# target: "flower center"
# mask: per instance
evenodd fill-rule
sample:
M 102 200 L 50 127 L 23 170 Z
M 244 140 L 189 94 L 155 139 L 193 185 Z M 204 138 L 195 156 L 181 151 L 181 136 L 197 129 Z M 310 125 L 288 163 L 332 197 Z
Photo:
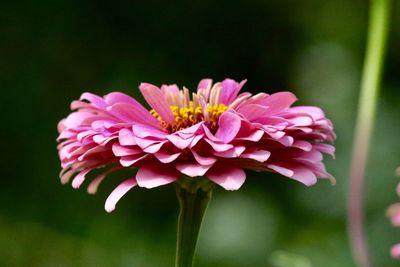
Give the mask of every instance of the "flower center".
M 160 116 L 156 111 L 152 109 L 150 113 L 161 122 L 163 128 L 168 132 L 172 133 L 192 126 L 200 122 L 205 121 L 207 125 L 212 132 L 216 132 L 218 128 L 218 122 L 219 118 L 223 112 L 224 112 L 229 108 L 223 104 L 216 104 L 218 105 L 208 106 L 205 111 L 201 106 L 192 107 L 194 106 L 190 104 L 190 107 L 185 108 L 174 105 L 170 106 L 170 108 L 175 118 L 175 122 L 172 124 L 165 121 Z

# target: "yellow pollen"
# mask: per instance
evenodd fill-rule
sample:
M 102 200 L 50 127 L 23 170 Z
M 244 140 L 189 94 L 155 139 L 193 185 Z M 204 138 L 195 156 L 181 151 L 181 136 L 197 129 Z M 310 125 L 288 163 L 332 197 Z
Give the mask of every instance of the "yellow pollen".
M 218 120 L 222 113 L 226 111 L 229 108 L 223 104 L 213 105 L 215 106 L 209 106 L 205 109 L 208 114 L 208 119 L 206 120 L 201 106 L 193 107 L 192 101 L 190 103 L 190 107 L 186 108 L 179 107 L 174 105 L 169 107 L 171 110 L 175 118 L 175 123 L 171 124 L 163 120 L 159 114 L 154 110 L 150 110 L 151 115 L 158 119 L 161 123 L 163 128 L 170 132 L 175 132 L 187 128 L 196 124 L 202 121 L 206 122 L 211 131 L 216 131 L 218 127 Z

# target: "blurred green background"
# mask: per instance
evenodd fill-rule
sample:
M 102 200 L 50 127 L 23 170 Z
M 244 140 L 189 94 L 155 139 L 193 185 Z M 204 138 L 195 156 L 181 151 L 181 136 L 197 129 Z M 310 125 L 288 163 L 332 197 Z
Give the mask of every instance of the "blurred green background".
M 110 177 L 95 196 L 88 195 L 84 189 L 74 191 L 70 185 L 62 186 L 57 178 L 60 168 L 56 148 L 57 122 L 69 113 L 69 103 L 85 91 L 102 94 L 114 91 L 122 91 L 140 99 L 137 87 L 140 82 L 173 83 L 193 88 L 201 78 L 210 77 L 217 81 L 229 77 L 239 80 L 248 78 L 245 90 L 253 92 L 291 90 L 300 98 L 299 104 L 321 106 L 333 121 L 338 136 L 336 160 L 326 159 L 328 168 L 338 181 L 334 188 L 325 180 L 310 188 L 277 175 L 248 173 L 248 180 L 239 192 L 228 192 L 218 189 L 209 208 L 199 243 L 197 266 L 242 267 L 254 266 L 289 267 L 334 267 L 353 266 L 346 231 L 346 197 L 348 186 L 349 159 L 366 34 L 369 2 L 358 0 L 321 1 L 317 0 L 181 1 L 67 1 L 53 0 L 49 1 L 0 1 L 0 60 L 2 167 L 0 203 L 0 266 L 148 267 L 173 266 L 175 245 L 175 227 L 178 210 L 173 186 L 167 186 L 151 190 L 136 188 L 123 198 L 114 213 L 108 214 L 102 209 L 106 197 L 124 176 Z M 400 55 L 400 1 L 394 1 L 393 16 L 383 87 L 372 148 L 369 158 L 366 187 L 366 232 L 375 266 L 383 267 L 398 266 L 400 262 L 390 259 L 389 247 L 400 239 L 400 229 L 393 228 L 385 215 L 386 207 L 397 200 L 395 169 L 400 163 Z

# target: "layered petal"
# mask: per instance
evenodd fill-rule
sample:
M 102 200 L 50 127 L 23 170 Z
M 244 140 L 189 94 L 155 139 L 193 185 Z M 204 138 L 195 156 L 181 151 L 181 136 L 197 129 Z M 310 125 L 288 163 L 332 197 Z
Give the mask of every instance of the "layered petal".
M 58 147 L 62 170 L 60 177 L 62 184 L 71 181 L 74 188 L 79 188 L 85 180 L 89 180 L 88 193 L 95 193 L 101 183 L 110 173 L 124 169 L 131 170 L 133 175 L 137 170 L 136 176 L 121 183 L 111 194 L 106 202 L 106 211 L 111 212 L 118 200 L 134 186 L 152 188 L 175 182 L 183 175 L 195 178 L 202 176 L 228 190 L 238 190 L 245 181 L 245 169 L 261 172 L 275 172 L 309 186 L 315 184 L 318 178 L 334 180 L 325 168 L 322 157 L 326 154 L 334 156 L 335 149 L 332 143 L 336 139 L 332 123 L 320 108 L 309 106 L 292 106 L 298 98 L 290 92 L 281 92 L 272 94 L 262 93 L 254 95 L 248 92 L 240 92 L 246 81 L 239 82 L 229 79 L 213 84 L 211 79 L 204 79 L 198 83 L 197 91 L 191 94 L 187 88 L 180 89 L 176 84 L 156 86 L 148 83 L 140 84 L 139 89 L 152 110 L 148 110 L 134 99 L 124 93 L 114 92 L 101 97 L 90 93 L 84 93 L 79 100 L 71 102 L 73 112 L 58 124 Z M 393 223 L 400 223 L 400 216 L 391 216 Z M 90 179 L 92 170 L 96 174 L 94 179 Z

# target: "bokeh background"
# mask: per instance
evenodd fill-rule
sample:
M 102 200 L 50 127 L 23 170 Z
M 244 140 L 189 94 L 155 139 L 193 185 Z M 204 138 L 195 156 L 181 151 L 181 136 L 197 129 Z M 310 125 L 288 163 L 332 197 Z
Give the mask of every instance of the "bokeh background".
M 136 188 L 125 196 L 114 213 L 108 215 L 103 209 L 104 201 L 113 188 L 125 176 L 114 176 L 107 180 L 95 196 L 88 195 L 84 189 L 74 191 L 70 185 L 62 186 L 57 178 L 60 168 L 56 148 L 57 122 L 69 113 L 69 103 L 87 90 L 101 95 L 113 91 L 122 91 L 140 99 L 137 87 L 142 80 L 156 84 L 173 83 L 193 89 L 201 78 L 208 77 L 219 80 L 229 77 L 239 80 L 248 78 L 245 89 L 252 92 L 290 90 L 299 96 L 299 104 L 321 106 L 333 121 L 338 135 L 336 160 L 326 159 L 327 168 L 338 178 L 335 188 L 323 180 L 311 189 L 278 175 L 248 173 L 248 181 L 238 193 L 216 190 L 205 221 L 198 249 L 197 266 L 242 267 L 254 266 L 283 267 L 336 267 L 353 266 L 346 230 L 346 206 L 350 152 L 365 44 L 369 2 L 360 0 L 321 1 L 317 0 L 181 1 L 77 1 L 43 0 L 39 1 L 0 1 L 0 31 L 1 137 L 0 252 L 0 266 L 60 267 L 135 266 L 142 267 L 173 266 L 175 247 L 175 228 L 178 209 L 173 186 L 167 186 L 151 190 Z M 398 200 L 394 188 L 400 180 L 394 173 L 400 162 L 400 53 L 400 4 L 393 0 L 391 31 L 377 122 L 368 165 L 365 200 L 366 208 L 366 230 L 371 254 L 376 266 L 390 267 L 400 265 L 388 255 L 390 246 L 400 240 L 400 229 L 393 228 L 385 215 L 386 206 Z

